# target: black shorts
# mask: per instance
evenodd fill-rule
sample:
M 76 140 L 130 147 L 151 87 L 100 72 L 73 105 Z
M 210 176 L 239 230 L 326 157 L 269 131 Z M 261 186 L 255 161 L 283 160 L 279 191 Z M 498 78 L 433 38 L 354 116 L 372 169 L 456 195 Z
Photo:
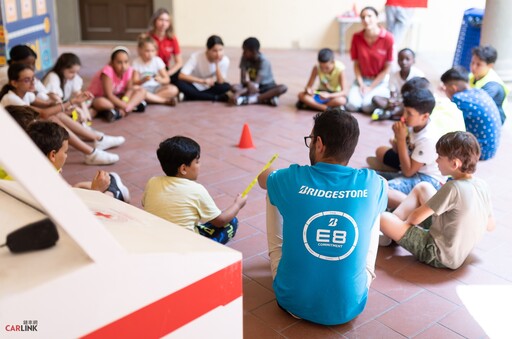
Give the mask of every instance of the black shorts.
M 259 88 L 259 93 L 264 93 L 276 87 L 277 86 L 275 82 L 271 82 L 273 83 L 263 84 L 261 84 Z
M 400 170 L 400 162 L 399 158 L 398 153 L 393 150 L 394 149 L 389 149 L 385 154 L 383 158 L 383 163 L 388 166 L 392 167 L 398 170 Z

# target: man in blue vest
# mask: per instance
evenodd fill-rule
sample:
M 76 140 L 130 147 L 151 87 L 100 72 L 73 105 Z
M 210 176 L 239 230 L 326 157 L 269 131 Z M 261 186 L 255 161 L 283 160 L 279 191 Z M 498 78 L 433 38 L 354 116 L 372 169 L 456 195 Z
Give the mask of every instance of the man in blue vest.
M 268 190 L 267 209 L 267 232 L 272 273 L 274 280 L 273 286 L 278 304 L 283 309 L 296 317 L 324 325 L 343 324 L 353 319 L 362 312 L 366 304 L 369 286 L 375 276 L 374 270 L 379 234 L 379 216 L 387 206 L 387 187 L 385 180 L 369 169 L 354 169 L 347 166 L 357 144 L 359 135 L 358 121 L 351 115 L 337 108 L 317 114 L 314 118 L 314 128 L 304 139 L 309 151 L 311 165 L 300 166 L 295 164 L 285 169 L 264 171 L 258 178 L 261 187 Z

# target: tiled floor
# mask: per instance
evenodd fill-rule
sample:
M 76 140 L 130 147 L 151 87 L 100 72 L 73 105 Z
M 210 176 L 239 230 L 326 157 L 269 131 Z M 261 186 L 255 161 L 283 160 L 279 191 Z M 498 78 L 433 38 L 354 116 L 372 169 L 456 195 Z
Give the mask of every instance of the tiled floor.
M 265 192 L 257 187 L 252 190 L 247 205 L 239 215 L 241 224 L 235 240 L 229 246 L 243 252 L 244 294 L 244 338 L 251 338 L 463 338 L 505 337 L 510 331 L 505 315 L 510 313 L 512 281 L 512 229 L 508 221 L 512 219 L 512 211 L 507 203 L 512 186 L 508 177 L 508 170 L 512 164 L 508 149 L 512 143 L 511 121 L 508 121 L 501 140 L 501 147 L 495 159 L 479 164 L 477 175 L 486 179 L 492 191 L 497 230 L 487 235 L 472 253 L 464 266 L 455 271 L 431 268 L 416 261 L 407 251 L 395 246 L 379 249 L 376 271 L 377 277 L 371 287 L 368 304 L 364 312 L 350 323 L 338 326 L 326 327 L 295 319 L 279 310 L 275 303 L 266 247 L 265 222 Z M 140 199 L 145 183 L 150 177 L 161 173 L 155 152 L 158 143 L 165 138 L 178 134 L 187 135 L 197 140 L 202 148 L 200 182 L 205 185 L 221 208 L 227 207 L 238 192 L 242 191 L 272 155 L 279 152 L 276 167 L 285 167 L 292 163 L 307 164 L 308 152 L 303 143 L 303 136 L 308 135 L 312 126 L 312 112 L 297 111 L 294 106 L 298 91 L 303 88 L 316 57 L 316 51 L 267 51 L 277 80 L 288 85 L 289 91 L 282 97 L 280 106 L 276 108 L 265 106 L 229 107 L 224 104 L 205 102 L 184 102 L 175 108 L 151 106 L 145 114 L 135 114 L 112 124 L 94 120 L 94 127 L 109 134 L 126 136 L 127 142 L 115 151 L 121 156 L 120 162 L 105 169 L 119 173 L 131 191 L 133 205 L 140 207 Z M 365 166 L 365 158 L 373 153 L 376 146 L 387 143 L 391 133 L 390 122 L 371 122 L 367 116 L 356 114 L 361 130 L 361 138 L 350 165 L 356 167 Z M 100 45 L 90 46 L 62 46 L 61 51 L 73 51 L 81 57 L 83 65 L 82 74 L 86 80 L 107 61 L 110 46 Z M 82 164 L 82 156 L 75 151 L 71 151 L 63 175 L 71 183 L 92 178 L 96 168 Z M 433 63 L 433 59 L 419 57 L 418 63 L 435 84 L 443 70 L 438 64 L 450 65 L 450 60 Z M 249 124 L 256 149 L 242 150 L 237 146 L 244 123 Z M 240 50 L 226 49 L 231 61 L 229 80 L 238 80 L 237 66 Z M 503 286 L 506 293 L 494 298 L 486 297 Z M 349 80 L 353 79 L 352 67 L 348 67 Z M 349 66 L 351 61 L 345 56 L 341 59 Z M 192 50 L 185 48 L 185 58 Z

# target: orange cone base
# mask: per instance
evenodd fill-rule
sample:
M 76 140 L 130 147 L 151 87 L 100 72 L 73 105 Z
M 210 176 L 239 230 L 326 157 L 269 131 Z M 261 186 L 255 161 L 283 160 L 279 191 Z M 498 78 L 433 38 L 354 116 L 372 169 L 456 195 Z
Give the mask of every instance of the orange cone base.
M 252 136 L 249 127 L 248 123 L 244 124 L 243 128 L 238 147 L 242 149 L 256 148 L 255 147 L 253 143 Z

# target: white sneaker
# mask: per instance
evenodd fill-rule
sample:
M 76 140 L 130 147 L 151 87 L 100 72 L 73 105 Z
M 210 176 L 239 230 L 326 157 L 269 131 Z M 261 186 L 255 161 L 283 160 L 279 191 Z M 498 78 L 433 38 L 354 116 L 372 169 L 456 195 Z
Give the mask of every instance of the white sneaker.
M 109 165 L 114 163 L 118 161 L 120 157 L 116 154 L 110 153 L 99 149 L 95 149 L 92 154 L 86 155 L 85 158 L 85 163 L 88 165 Z
M 379 232 L 379 246 L 381 246 L 385 247 L 391 245 L 392 241 L 392 239 L 388 237 L 381 232 Z
M 125 142 L 125 138 L 122 136 L 115 136 L 103 135 L 102 139 L 100 140 L 96 140 L 94 143 L 94 147 L 97 149 L 102 150 L 106 150 L 112 148 L 117 147 L 121 145 Z

